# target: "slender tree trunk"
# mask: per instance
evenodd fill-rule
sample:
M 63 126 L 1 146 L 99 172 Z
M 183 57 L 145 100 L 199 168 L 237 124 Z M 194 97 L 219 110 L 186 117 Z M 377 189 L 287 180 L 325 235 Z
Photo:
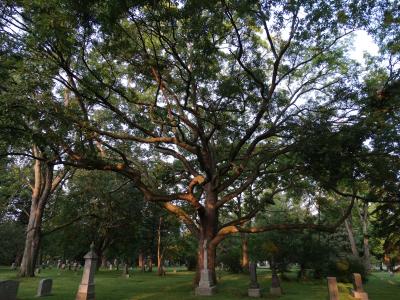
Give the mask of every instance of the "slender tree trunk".
M 357 204 L 357 210 L 359 214 L 362 226 L 363 238 L 363 248 L 364 254 L 363 256 L 364 264 L 368 272 L 372 271 L 371 270 L 371 258 L 369 246 L 369 241 L 368 228 L 369 222 L 368 217 L 369 219 L 368 207 L 368 203 L 362 203 L 362 208 L 360 208 Z
M 148 258 L 148 272 L 152 272 L 153 264 L 153 260 L 151 256 Z
M 163 266 L 163 257 L 161 249 L 161 233 L 162 221 L 162 217 L 160 217 L 159 220 L 159 224 L 157 232 L 158 237 L 157 244 L 157 265 L 158 275 L 161 276 L 165 275 L 164 269 Z
M 140 251 L 138 259 L 138 267 L 140 268 L 141 272 L 144 272 L 145 270 L 144 257 L 142 251 Z
M 347 232 L 351 249 L 352 253 L 355 257 L 359 257 L 359 254 L 357 249 L 356 242 L 354 237 L 354 233 L 352 223 L 351 216 L 349 216 L 349 218 L 345 220 L 345 225 Z
M 242 252 L 242 256 L 241 265 L 243 272 L 248 272 L 249 270 L 249 261 L 248 242 L 248 235 L 245 233 L 241 233 L 241 241 L 242 245 L 241 246 Z
M 107 257 L 103 254 L 101 257 L 101 268 L 106 269 L 107 267 Z

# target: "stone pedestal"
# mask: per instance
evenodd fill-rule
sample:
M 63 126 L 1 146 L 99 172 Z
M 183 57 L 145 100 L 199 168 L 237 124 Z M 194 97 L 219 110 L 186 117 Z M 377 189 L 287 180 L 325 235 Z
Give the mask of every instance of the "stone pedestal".
M 261 297 L 261 293 L 259 285 L 257 279 L 256 265 L 254 262 L 250 262 L 252 263 L 249 263 L 250 284 L 248 290 L 248 296 L 251 297 Z
M 357 299 L 368 300 L 368 294 L 365 292 L 360 292 L 352 290 L 351 293 L 352 296 Z
M 339 294 L 337 284 L 336 277 L 327 277 L 328 288 L 329 296 L 329 300 L 339 300 Z
M 216 286 L 202 287 L 201 288 L 200 286 L 195 289 L 195 295 L 198 296 L 211 296 L 215 294 L 216 292 Z
M 280 296 L 282 295 L 282 291 L 281 287 L 271 287 L 270 289 L 270 293 L 271 295 Z
M 270 293 L 271 295 L 280 296 L 282 295 L 282 289 L 280 285 L 280 281 L 276 271 L 275 267 L 272 268 L 272 273 L 271 284 Z
M 203 243 L 203 258 L 204 256 L 203 265 L 203 270 L 201 270 L 200 277 L 199 285 L 195 290 L 195 295 L 202 296 L 210 296 L 216 293 L 216 287 L 213 280 L 210 272 L 208 269 L 208 260 L 207 245 L 207 241 L 206 239 Z
M 202 296 L 210 296 L 216 293 L 216 286 L 212 284 L 214 283 L 212 281 L 211 275 L 208 269 L 206 269 L 201 271 L 200 278 L 199 286 L 195 289 L 195 295 Z
M 362 283 L 362 278 L 360 274 L 358 273 L 353 273 L 353 288 L 351 292 L 351 295 L 355 298 L 357 299 L 368 300 L 368 294 L 364 291 Z
M 97 256 L 94 251 L 94 245 L 92 242 L 91 249 L 85 256 L 85 263 L 82 278 L 82 280 L 76 295 L 76 300 L 95 300 L 95 294 L 94 275 L 96 270 L 96 266 Z
M 258 298 L 261 297 L 261 293 L 260 288 L 249 288 L 248 291 L 248 296 L 250 297 L 254 297 Z

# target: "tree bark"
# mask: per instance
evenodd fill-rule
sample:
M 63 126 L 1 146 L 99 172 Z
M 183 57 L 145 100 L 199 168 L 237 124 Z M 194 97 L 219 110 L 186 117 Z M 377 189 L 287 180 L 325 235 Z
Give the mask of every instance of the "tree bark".
M 163 266 L 163 255 L 161 249 L 161 231 L 162 221 L 162 217 L 160 217 L 159 220 L 159 224 L 157 232 L 158 236 L 157 245 L 157 265 L 158 275 L 161 276 L 165 275 L 164 269 Z
M 210 243 L 217 234 L 218 226 L 218 211 L 216 207 L 217 199 L 217 193 L 215 193 L 213 188 L 210 183 L 209 183 L 204 186 L 206 193 L 205 208 L 203 212 L 199 213 L 201 226 L 200 229 L 200 234 L 198 239 L 199 243 L 198 244 L 197 267 L 195 279 L 194 282 L 196 286 L 200 280 L 200 273 L 204 268 L 204 253 L 203 246 L 205 241 L 207 241 L 207 267 L 211 275 L 214 285 L 217 282 L 215 269 L 216 263 L 216 248 L 217 244 Z
M 21 264 L 19 275 L 23 277 L 33 277 L 36 275 L 34 274 L 40 245 L 41 225 L 42 218 L 41 211 L 38 207 L 38 201 L 32 198 L 32 203 L 29 218 L 29 222 L 27 227 L 27 231 L 24 252 Z
M 248 234 L 246 233 L 241 233 L 241 240 L 242 258 L 241 263 L 242 271 L 244 272 L 248 272 L 249 270 L 249 261 L 248 242 Z
M 143 272 L 145 271 L 144 257 L 142 251 L 139 253 L 138 262 L 138 266 L 142 273 Z
M 366 270 L 369 272 L 371 271 L 371 262 L 369 244 L 369 239 L 368 230 L 369 222 L 368 217 L 369 219 L 368 207 L 368 203 L 362 203 L 362 208 L 360 208 L 358 204 L 357 207 L 357 211 L 358 211 L 361 222 L 363 235 L 363 250 L 364 252 L 363 259 Z
M 51 163 L 36 159 L 34 165 L 34 182 L 32 186 L 32 197 L 29 218 L 26 233 L 25 247 L 21 263 L 19 275 L 22 277 L 34 277 L 34 273 L 37 262 L 40 247 L 41 235 L 42 234 L 41 229 L 44 210 L 47 202 L 51 195 L 60 183 L 67 173 L 65 170 L 60 172 L 60 174 L 54 178 L 54 167 Z M 34 157 L 42 158 L 40 151 L 37 146 L 34 145 L 32 150 Z
M 347 232 L 351 249 L 352 253 L 355 257 L 359 257 L 359 254 L 357 249 L 356 242 L 354 237 L 354 233 L 351 218 L 351 216 L 349 216 L 349 218 L 345 220 L 345 225 Z

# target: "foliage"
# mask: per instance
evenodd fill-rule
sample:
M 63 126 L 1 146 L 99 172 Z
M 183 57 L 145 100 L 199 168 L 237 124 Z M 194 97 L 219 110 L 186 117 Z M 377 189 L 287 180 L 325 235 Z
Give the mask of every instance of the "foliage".
M 24 244 L 24 227 L 20 223 L 9 221 L 0 222 L 0 238 L 1 242 L 0 253 L 0 264 L 5 265 L 11 265 L 16 259 L 18 255 L 20 255 L 23 250 Z
M 241 264 L 240 240 L 236 238 L 232 238 L 224 241 L 221 245 L 217 256 L 218 258 L 218 264 L 228 271 L 232 273 L 239 273 L 243 271 Z
M 353 273 L 357 273 L 361 274 L 363 281 L 366 282 L 368 273 L 362 260 L 358 257 L 350 256 L 345 257 L 347 258 L 340 258 L 332 259 L 328 262 L 327 267 L 324 275 L 336 277 L 338 281 L 350 283 L 353 282 Z

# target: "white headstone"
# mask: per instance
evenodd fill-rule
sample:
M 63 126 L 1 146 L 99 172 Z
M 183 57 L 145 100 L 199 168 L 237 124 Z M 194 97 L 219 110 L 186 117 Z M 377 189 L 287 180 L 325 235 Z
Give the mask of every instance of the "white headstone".
M 81 283 L 76 296 L 76 300 L 95 300 L 95 294 L 94 275 L 96 270 L 96 266 L 97 256 L 94 251 L 94 243 L 92 243 L 89 252 L 85 256 L 85 264 L 82 277 Z

